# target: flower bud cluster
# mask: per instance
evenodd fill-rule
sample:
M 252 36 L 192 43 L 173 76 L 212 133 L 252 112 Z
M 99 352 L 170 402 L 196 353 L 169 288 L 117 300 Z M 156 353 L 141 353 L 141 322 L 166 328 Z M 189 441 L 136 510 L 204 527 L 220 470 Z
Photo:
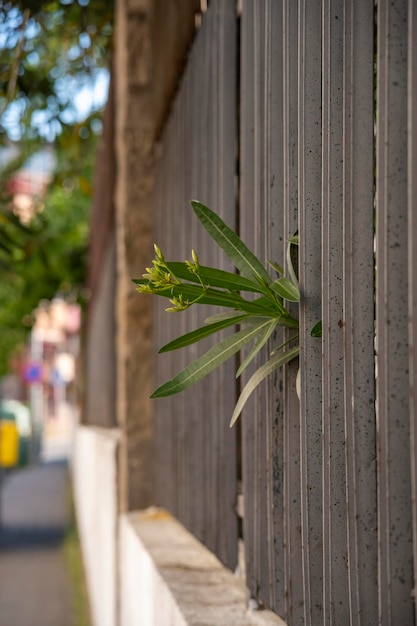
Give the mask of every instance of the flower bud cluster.
M 138 293 L 157 294 L 164 290 L 187 284 L 178 279 L 169 268 L 162 252 L 158 246 L 154 243 L 154 248 L 156 257 L 152 262 L 152 267 L 146 268 L 146 272 L 141 277 L 148 281 L 137 286 Z M 185 299 L 182 293 L 169 299 L 170 302 L 173 306 L 166 309 L 167 312 L 177 312 L 184 311 L 201 298 L 201 296 L 191 302 Z M 185 265 L 189 271 L 198 277 L 204 292 L 206 291 L 206 287 L 202 283 L 200 276 L 200 268 L 198 256 L 195 250 L 192 250 L 192 261 L 185 261 Z

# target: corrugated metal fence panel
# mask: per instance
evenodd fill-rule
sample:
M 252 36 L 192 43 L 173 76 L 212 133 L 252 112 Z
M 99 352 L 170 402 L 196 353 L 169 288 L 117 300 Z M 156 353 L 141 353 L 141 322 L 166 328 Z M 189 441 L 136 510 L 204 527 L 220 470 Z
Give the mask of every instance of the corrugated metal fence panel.
M 376 498 L 375 465 L 373 461 L 375 448 L 375 428 L 373 358 L 374 347 L 373 294 L 374 263 L 373 256 L 373 11 L 372 2 L 326 2 L 323 11 L 323 127 L 322 219 L 323 397 L 322 409 L 323 437 L 323 577 L 324 623 L 375 623 L 377 619 L 376 588 L 377 584 Z M 362 615 L 358 612 L 360 588 L 367 585 L 367 605 Z M 355 76 L 359 58 L 363 68 L 363 76 Z M 359 554 L 358 538 L 367 549 Z
M 406 0 L 382 1 L 378 3 L 377 88 L 377 171 L 376 190 L 377 252 L 376 257 L 377 279 L 376 319 L 377 329 L 377 365 L 379 514 L 378 525 L 380 548 L 379 568 L 381 624 L 413 624 L 413 605 L 410 599 L 413 587 L 412 540 L 412 518 L 410 496 L 409 410 L 408 313 L 405 296 L 408 292 L 407 269 L 408 254 L 407 249 L 407 24 L 408 4 Z
M 230 225 L 239 227 L 243 239 L 263 259 L 284 264 L 286 239 L 299 227 L 301 401 L 294 394 L 296 363 L 273 376 L 256 390 L 242 415 L 242 471 L 245 509 L 244 534 L 248 583 L 252 596 L 280 614 L 291 625 L 414 625 L 413 556 L 417 562 L 416 465 L 416 261 L 416 82 L 415 73 L 417 17 L 413 0 L 381 0 L 377 4 L 377 86 L 375 94 L 374 0 L 241 0 L 240 83 L 240 147 L 236 150 L 236 30 L 235 1 L 212 0 L 199 32 L 161 144 L 158 170 L 155 236 L 168 256 L 183 260 L 195 246 L 203 264 L 221 265 L 224 261 L 191 214 L 187 200 L 195 196 L 219 212 Z M 174 398 L 158 402 L 156 413 L 156 456 L 159 502 L 169 508 L 230 567 L 235 564 L 237 539 L 235 507 L 238 429 L 227 429 L 235 398 L 233 362 L 195 388 Z M 159 344 L 199 324 L 207 312 L 167 316 L 158 302 L 154 323 Z M 159 356 L 156 362 L 157 383 L 168 378 L 198 354 L 194 346 L 185 354 Z M 239 215 L 235 216 L 235 152 L 240 158 Z M 323 341 L 310 337 L 312 326 L 323 319 Z M 376 200 L 375 195 L 374 117 L 376 112 Z M 377 351 L 377 377 L 375 373 L 375 343 Z
M 286 372 L 282 393 L 282 373 L 261 389 L 243 416 L 245 531 L 248 582 L 253 594 L 293 623 L 377 623 L 376 582 L 377 564 L 375 454 L 373 246 L 373 2 L 360 2 L 278 2 L 243 2 L 242 15 L 241 126 L 241 235 L 262 258 L 270 258 L 271 251 L 282 264 L 286 239 L 297 227 L 297 203 L 300 208 L 300 277 L 303 295 L 301 307 L 301 409 L 291 384 L 291 372 Z M 310 337 L 311 327 L 323 317 L 323 343 Z
M 191 257 L 191 249 L 195 247 L 203 265 L 225 266 L 225 260 L 198 222 L 189 204 L 190 198 L 198 199 L 217 211 L 231 227 L 235 226 L 236 114 L 236 33 L 235 2 L 213 0 L 196 37 L 190 59 L 161 142 L 157 167 L 155 229 L 155 238 L 167 257 L 178 260 Z M 237 495 L 236 462 L 236 430 L 229 430 L 228 423 L 235 401 L 234 363 L 230 362 L 192 389 L 171 398 L 157 401 L 155 413 L 155 435 L 158 502 L 171 510 L 187 527 L 231 568 L 235 567 L 237 558 L 237 518 L 235 510 Z M 195 307 L 184 313 L 167 315 L 163 310 L 166 303 L 157 302 L 155 310 L 155 338 L 159 345 L 187 331 L 196 328 L 212 310 Z M 202 346 L 195 345 L 176 353 L 159 356 L 155 362 L 156 380 L 158 384 L 171 377 L 202 352 Z
M 322 113 L 323 117 L 322 140 L 323 145 L 322 180 L 322 249 L 323 383 L 322 419 L 323 429 L 323 579 L 323 623 L 333 624 L 336 617 L 343 623 L 349 620 L 349 605 L 346 600 L 347 572 L 345 551 L 346 531 L 346 477 L 344 465 L 344 410 L 343 401 L 344 389 L 343 318 L 343 257 L 340 253 L 343 248 L 343 30 L 343 6 L 341 2 L 324 0 L 323 39 Z
M 283 202 L 283 188 L 282 147 L 283 143 L 282 110 L 282 2 L 257 2 L 252 0 L 243 3 L 241 41 L 241 152 L 240 217 L 241 237 L 264 262 L 269 258 L 282 265 L 284 259 Z M 242 414 L 244 510 L 244 533 L 247 580 L 253 595 L 282 613 L 285 599 L 283 550 L 284 542 L 283 507 L 283 372 L 280 371 L 256 392 Z M 274 339 L 278 346 L 282 341 L 281 332 Z M 257 364 L 266 356 L 264 352 Z
M 300 441 L 299 400 L 294 390 L 299 365 L 296 361 L 284 369 L 283 435 L 283 460 L 284 464 L 283 481 L 283 518 L 279 519 L 275 511 L 273 527 L 283 526 L 284 532 L 284 550 L 283 554 L 285 590 L 284 601 L 284 613 L 290 623 L 303 623 L 303 592 L 301 522 Z M 283 70 L 282 79 L 283 115 L 282 119 L 283 135 L 283 216 L 285 237 L 298 231 L 298 60 L 298 5 L 290 0 L 284 0 L 282 7 L 282 50 Z M 276 487 L 272 483 L 272 492 L 276 493 Z M 275 599 L 275 607 L 280 605 Z M 280 418 L 275 414 L 275 420 Z
M 322 89 L 322 152 L 322 247 L 323 391 L 322 407 L 323 487 L 323 623 L 331 624 L 349 622 L 349 606 L 346 596 L 348 570 L 346 566 L 346 529 L 347 515 L 345 494 L 346 490 L 344 420 L 344 368 L 343 335 L 344 314 L 343 301 L 343 257 L 340 253 L 343 248 L 343 39 L 344 20 L 342 0 L 323 0 Z
M 409 318 L 409 335 L 410 349 L 409 353 L 410 375 L 410 423 L 411 483 L 412 489 L 411 498 L 413 521 L 413 546 L 414 568 L 414 582 L 417 576 L 417 321 L 416 317 L 417 305 L 417 7 L 414 0 L 409 0 L 408 75 L 408 205 L 409 287 L 409 302 L 408 306 Z M 415 616 L 415 621 L 417 624 L 417 604 L 414 602 Z
M 321 318 L 321 103 L 321 2 L 307 0 L 299 3 L 299 88 L 298 99 L 299 121 L 298 135 L 299 147 L 299 224 L 301 245 L 299 253 L 300 263 L 300 286 L 303 296 L 300 305 L 300 359 L 301 381 L 300 416 L 300 469 L 302 526 L 303 602 L 305 624 L 312 626 L 321 623 L 323 614 L 322 585 L 323 532 L 322 525 L 322 446 L 321 401 L 322 371 L 320 342 L 310 336 L 311 327 Z

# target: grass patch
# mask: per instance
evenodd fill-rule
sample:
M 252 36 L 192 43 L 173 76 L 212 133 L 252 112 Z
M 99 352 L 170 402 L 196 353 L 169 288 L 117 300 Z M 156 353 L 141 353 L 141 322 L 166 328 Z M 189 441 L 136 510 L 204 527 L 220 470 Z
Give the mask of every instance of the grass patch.
M 64 553 L 70 577 L 73 598 L 74 616 L 73 626 L 91 626 L 90 610 L 83 561 L 76 520 L 74 504 L 72 496 L 72 491 L 70 482 L 68 482 L 67 496 L 70 513 L 70 519 L 63 545 Z

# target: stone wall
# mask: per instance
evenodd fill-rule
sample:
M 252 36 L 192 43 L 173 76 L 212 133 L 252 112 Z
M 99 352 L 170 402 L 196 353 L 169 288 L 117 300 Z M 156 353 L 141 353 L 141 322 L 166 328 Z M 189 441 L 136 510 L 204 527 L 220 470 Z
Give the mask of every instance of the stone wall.
M 117 465 L 119 432 L 115 429 L 78 426 L 75 432 L 73 456 L 71 464 L 74 500 L 81 545 L 93 626 L 115 626 L 118 622 L 118 556 L 117 539 L 118 527 L 117 478 L 118 472 Z

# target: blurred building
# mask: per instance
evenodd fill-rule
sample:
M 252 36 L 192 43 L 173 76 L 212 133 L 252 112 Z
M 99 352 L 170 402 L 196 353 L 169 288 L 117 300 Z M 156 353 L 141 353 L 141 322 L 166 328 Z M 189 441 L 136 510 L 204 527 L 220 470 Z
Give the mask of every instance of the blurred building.
M 43 148 L 35 153 L 26 160 L 20 169 L 13 173 L 7 184 L 7 191 L 12 195 L 12 208 L 15 214 L 18 215 L 23 223 L 29 223 L 36 211 L 42 209 L 42 198 L 51 179 L 55 168 L 56 162 L 53 146 L 51 145 Z M 19 157 L 20 149 L 18 144 L 9 143 L 9 145 L 0 149 L 0 171 L 5 168 L 8 164 Z

